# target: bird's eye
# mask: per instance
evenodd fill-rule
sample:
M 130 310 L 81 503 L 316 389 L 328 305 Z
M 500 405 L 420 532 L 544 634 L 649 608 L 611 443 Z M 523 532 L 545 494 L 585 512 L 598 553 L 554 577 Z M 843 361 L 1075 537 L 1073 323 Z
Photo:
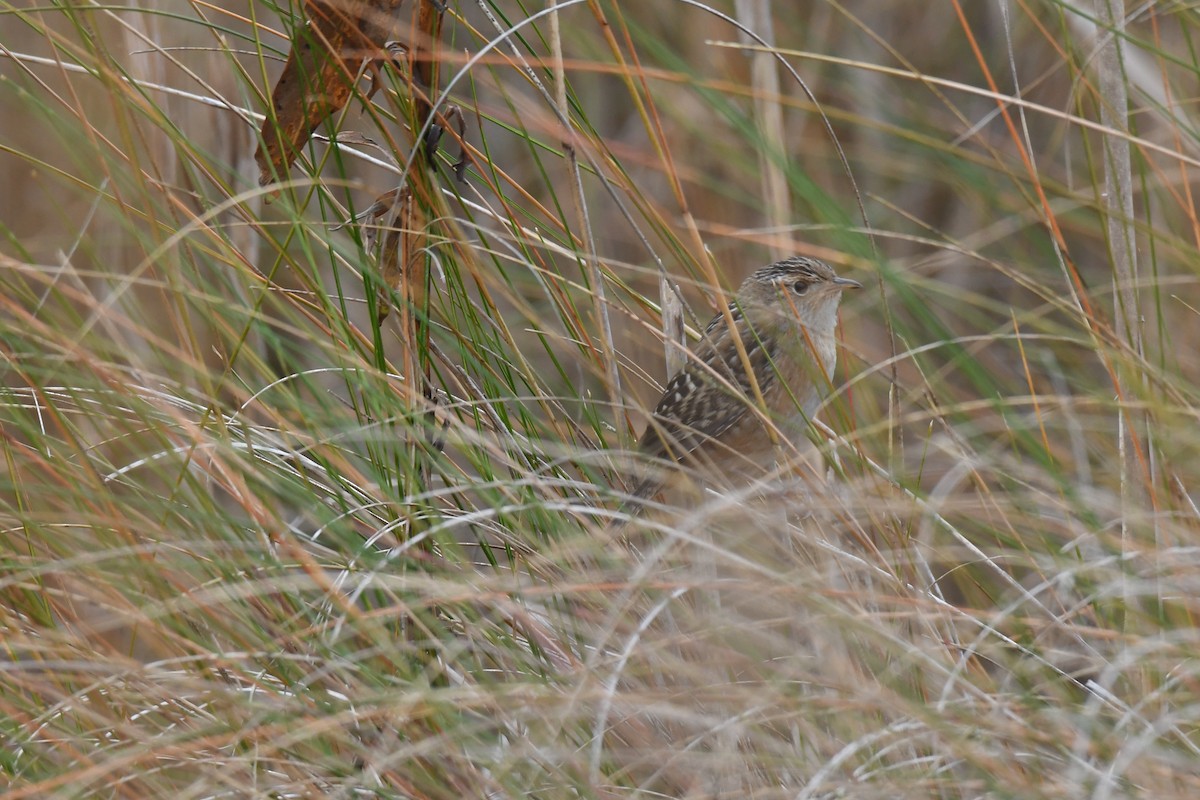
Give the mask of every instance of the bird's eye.
M 808 290 L 811 284 L 800 281 L 794 283 L 792 287 L 796 295 L 804 295 Z

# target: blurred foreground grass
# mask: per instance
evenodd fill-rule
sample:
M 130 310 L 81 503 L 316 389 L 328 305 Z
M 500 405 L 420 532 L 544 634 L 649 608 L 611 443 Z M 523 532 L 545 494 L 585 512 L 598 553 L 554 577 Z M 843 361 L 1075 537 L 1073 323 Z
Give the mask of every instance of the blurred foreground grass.
M 397 184 L 413 150 L 402 79 L 350 104 L 333 147 L 324 128 L 276 201 L 254 185 L 256 133 L 299 9 L 271 4 L 0 5 L 0 344 L 2 359 L 0 786 L 7 797 L 1127 797 L 1194 798 L 1200 786 L 1195 606 L 1200 582 L 1197 273 L 1195 11 L 1185 4 L 1136 5 L 1117 25 L 1088 3 L 563 3 L 557 19 L 542 6 L 489 0 L 448 5 L 439 84 L 465 112 L 471 169 L 458 184 L 442 159 L 411 230 L 428 273 L 428 347 L 375 313 L 382 231 L 346 223 Z M 624 543 L 606 530 L 628 466 L 612 453 L 631 442 L 665 375 L 659 306 L 676 286 L 694 328 L 749 270 L 794 251 L 819 256 L 870 287 L 844 306 L 837 390 L 792 468 L 758 491 L 648 515 Z M 774 45 L 773 55 L 740 34 L 734 18 Z

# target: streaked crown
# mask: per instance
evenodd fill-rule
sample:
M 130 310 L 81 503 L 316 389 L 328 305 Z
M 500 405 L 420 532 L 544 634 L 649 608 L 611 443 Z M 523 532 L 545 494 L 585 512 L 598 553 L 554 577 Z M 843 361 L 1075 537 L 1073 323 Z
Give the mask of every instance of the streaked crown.
M 861 288 L 861 284 L 856 281 L 839 277 L 829 265 L 817 259 L 795 256 L 772 264 L 754 272 L 742 284 L 737 294 L 741 300 L 753 302 L 768 302 L 779 297 L 781 292 L 794 298 L 836 295 L 847 288 Z

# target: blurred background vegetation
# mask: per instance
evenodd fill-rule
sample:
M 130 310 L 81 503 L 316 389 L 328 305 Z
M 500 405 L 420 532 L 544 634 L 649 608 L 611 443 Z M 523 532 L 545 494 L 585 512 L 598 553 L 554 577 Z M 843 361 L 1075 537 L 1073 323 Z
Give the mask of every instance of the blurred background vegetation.
M 1199 15 L 1186 3 L 835 0 L 704 2 L 450 0 L 443 16 L 433 100 L 462 109 L 468 170 L 454 179 L 455 125 L 431 161 L 413 133 L 413 87 L 399 64 L 320 129 L 283 184 L 260 188 L 252 153 L 302 8 L 270 2 L 0 3 L 0 424 L 0 558 L 0 797 L 127 797 L 1195 797 L 1200 790 L 1196 604 L 1200 580 L 1196 170 Z M 868 287 L 843 303 L 836 390 L 794 461 L 760 491 L 647 514 L 618 538 L 606 525 L 620 504 L 630 447 L 667 374 L 664 305 L 695 331 L 749 271 L 794 252 L 820 257 Z M 401 184 L 413 191 L 408 215 L 363 213 Z

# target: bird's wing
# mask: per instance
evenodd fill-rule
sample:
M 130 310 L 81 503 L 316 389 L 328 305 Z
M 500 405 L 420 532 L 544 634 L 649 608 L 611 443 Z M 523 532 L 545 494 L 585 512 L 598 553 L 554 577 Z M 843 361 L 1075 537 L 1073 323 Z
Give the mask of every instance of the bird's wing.
M 708 440 L 719 437 L 750 411 L 747 405 L 753 396 L 752 381 L 744 366 L 724 316 L 719 314 L 708 324 L 704 337 L 686 366 L 670 380 L 639 444 L 642 452 L 662 458 L 680 459 Z M 754 379 L 763 394 L 778 378 L 770 355 L 774 350 L 774 340 L 762 332 L 742 333 L 742 343 L 746 350 Z M 740 329 L 741 312 L 735 306 L 731 310 L 735 323 Z

